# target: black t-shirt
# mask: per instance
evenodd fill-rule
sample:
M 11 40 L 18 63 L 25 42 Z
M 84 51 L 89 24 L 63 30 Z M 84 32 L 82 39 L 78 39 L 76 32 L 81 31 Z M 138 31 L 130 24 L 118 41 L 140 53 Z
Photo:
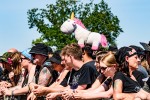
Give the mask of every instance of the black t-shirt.
M 136 70 L 132 72 L 133 75 L 137 81 L 140 85 L 142 88 L 144 86 L 144 82 L 141 80 L 147 77 L 141 72 L 137 70 Z
M 69 86 L 73 89 L 76 89 L 78 85 L 85 85 L 86 83 L 87 87 L 86 88 L 92 87 L 91 86 L 94 82 L 98 75 L 96 69 L 95 71 L 94 67 L 88 65 L 90 64 L 85 63 L 87 64 L 85 64 L 77 71 L 73 69 L 72 72 L 69 72 L 64 79 L 60 84 L 60 85 L 64 86 L 71 85 Z
M 90 61 L 84 64 L 87 66 L 91 66 L 92 69 L 95 73 L 96 71 L 97 76 L 100 74 L 98 72 L 95 65 L 95 61 Z
M 113 87 L 114 85 L 114 81 L 118 79 L 120 79 L 121 80 L 123 84 L 123 88 L 122 92 L 125 93 L 137 93 L 140 89 L 141 88 L 140 84 L 136 81 L 135 81 L 121 72 L 117 72 L 114 77 L 113 80 Z

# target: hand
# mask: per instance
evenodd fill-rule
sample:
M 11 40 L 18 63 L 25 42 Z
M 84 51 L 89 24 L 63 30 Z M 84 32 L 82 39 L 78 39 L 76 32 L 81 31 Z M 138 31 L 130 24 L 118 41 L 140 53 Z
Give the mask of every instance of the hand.
M 68 90 L 67 90 L 63 92 L 62 91 L 62 96 L 65 100 L 69 100 L 72 99 L 70 100 L 74 99 L 73 92 L 74 91 L 70 89 Z
M 0 87 L 7 87 L 7 88 L 12 86 L 12 84 L 6 81 L 2 81 L 1 83 L 0 81 Z
M 27 100 L 36 100 L 36 94 L 35 96 L 33 92 L 29 94 L 27 98 Z
M 56 93 L 58 92 L 54 93 L 51 93 L 47 94 L 46 99 L 47 100 L 51 100 L 57 97 L 60 93 Z
M 84 98 L 84 94 L 83 93 L 79 93 L 77 92 L 73 94 L 73 97 L 76 99 L 80 99 Z
M 41 96 L 45 94 L 44 86 L 36 85 L 34 85 L 34 88 L 32 92 L 37 96 Z
M 140 89 L 140 90 L 137 94 L 136 92 L 135 98 L 139 98 L 143 100 L 147 99 L 147 96 L 150 94 L 142 89 Z
M 5 87 L 1 88 L 1 92 L 5 95 L 7 96 L 11 96 L 12 95 L 12 91 L 7 88 L 3 88 Z
M 30 83 L 28 84 L 31 92 L 33 91 L 35 85 L 38 85 L 34 83 Z

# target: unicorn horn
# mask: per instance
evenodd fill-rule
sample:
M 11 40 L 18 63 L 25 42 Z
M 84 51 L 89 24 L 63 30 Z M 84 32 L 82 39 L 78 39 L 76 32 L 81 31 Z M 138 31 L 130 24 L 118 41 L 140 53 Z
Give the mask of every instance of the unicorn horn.
M 71 20 L 75 19 L 74 18 L 74 12 L 72 12 L 71 16 Z

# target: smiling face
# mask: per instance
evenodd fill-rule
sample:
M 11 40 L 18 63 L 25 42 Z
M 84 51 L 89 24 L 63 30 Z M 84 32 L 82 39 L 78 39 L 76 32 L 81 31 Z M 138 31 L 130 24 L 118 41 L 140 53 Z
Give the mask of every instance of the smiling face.
M 70 70 L 73 68 L 70 66 L 69 65 L 68 58 L 65 57 L 67 56 L 61 56 L 62 59 L 61 64 L 63 64 L 65 67 L 65 69 Z

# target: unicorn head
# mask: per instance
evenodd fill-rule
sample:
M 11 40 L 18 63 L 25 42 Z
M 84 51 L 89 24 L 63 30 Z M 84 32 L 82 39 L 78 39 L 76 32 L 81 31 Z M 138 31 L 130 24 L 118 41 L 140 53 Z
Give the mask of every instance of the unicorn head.
M 76 28 L 76 25 L 74 20 L 69 19 L 67 20 L 62 24 L 60 29 L 63 33 L 68 34 L 70 34 L 74 32 Z
M 67 20 L 62 24 L 60 29 L 63 33 L 70 34 L 74 32 L 77 27 L 77 25 L 78 25 L 83 28 L 86 29 L 85 27 L 80 20 L 74 17 L 74 13 L 72 13 L 71 16 L 71 18 Z

